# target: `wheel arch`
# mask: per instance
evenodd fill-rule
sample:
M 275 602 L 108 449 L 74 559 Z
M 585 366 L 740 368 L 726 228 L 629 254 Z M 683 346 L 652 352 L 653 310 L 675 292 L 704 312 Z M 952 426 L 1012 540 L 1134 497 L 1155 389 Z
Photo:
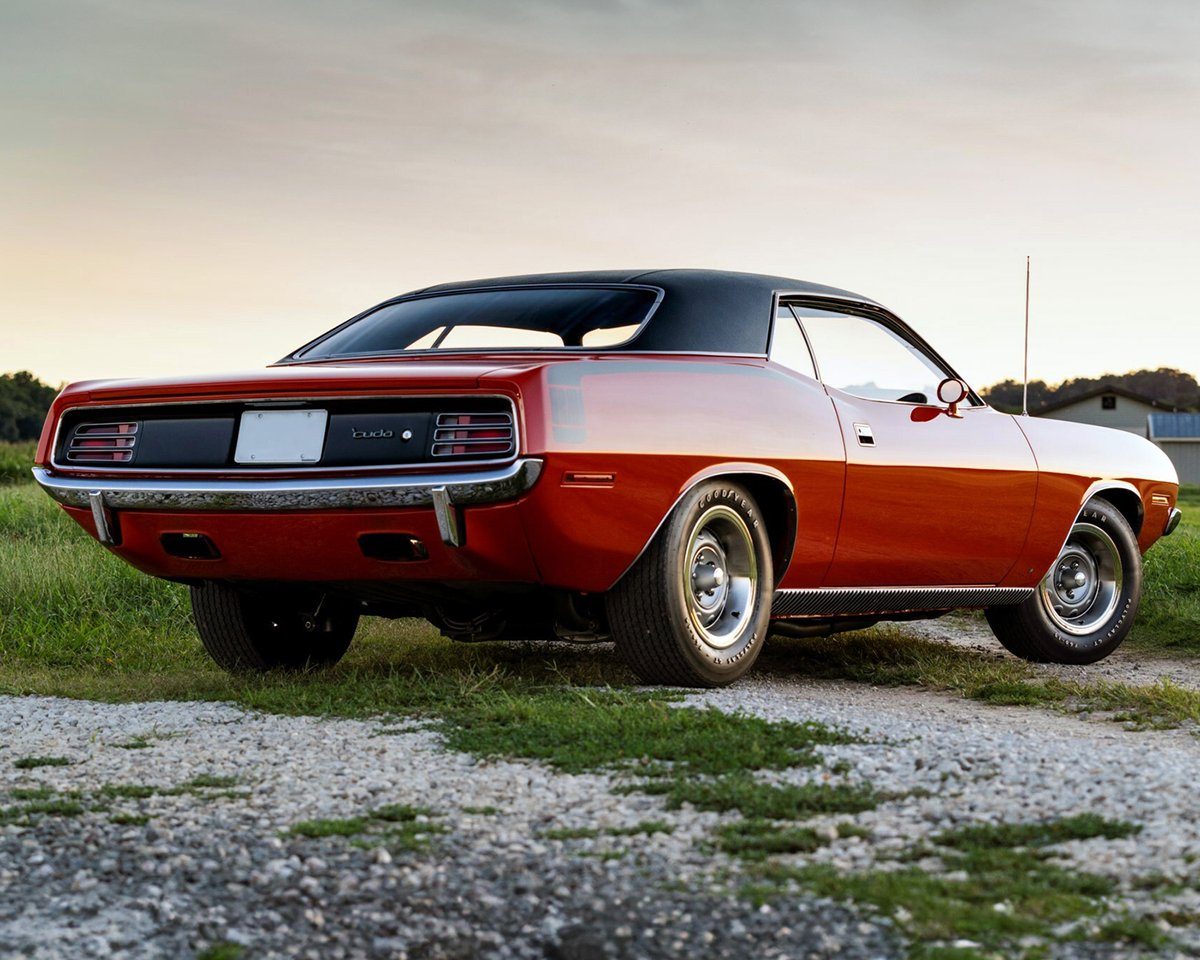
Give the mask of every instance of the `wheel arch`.
M 1094 498 L 1101 498 L 1109 502 L 1125 517 L 1136 537 L 1140 537 L 1144 522 L 1145 508 L 1141 497 L 1136 488 L 1129 484 L 1117 481 L 1102 481 L 1094 484 L 1089 488 L 1081 506 L 1080 513 Z
M 745 463 L 725 463 L 711 466 L 691 476 L 681 487 L 677 495 L 637 554 L 614 582 L 619 582 L 646 552 L 682 499 L 698 484 L 713 480 L 722 480 L 740 484 L 751 494 L 760 509 L 771 549 L 774 585 L 780 583 L 790 563 L 797 536 L 798 514 L 794 489 L 786 476 L 776 469 L 761 464 Z

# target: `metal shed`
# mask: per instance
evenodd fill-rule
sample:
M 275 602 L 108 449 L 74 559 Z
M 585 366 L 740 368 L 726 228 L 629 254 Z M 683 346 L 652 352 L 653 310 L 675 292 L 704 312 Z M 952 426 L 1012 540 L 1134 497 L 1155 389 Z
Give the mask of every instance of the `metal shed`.
M 1150 413 L 1147 418 L 1147 437 L 1164 451 L 1174 464 L 1181 483 L 1200 484 L 1200 413 Z

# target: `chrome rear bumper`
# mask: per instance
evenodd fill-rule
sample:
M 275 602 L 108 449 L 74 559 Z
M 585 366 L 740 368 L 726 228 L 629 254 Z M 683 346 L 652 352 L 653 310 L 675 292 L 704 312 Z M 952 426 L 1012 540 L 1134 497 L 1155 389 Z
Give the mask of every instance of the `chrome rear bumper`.
M 1181 511 L 1177 508 L 1172 508 L 1168 516 L 1163 533 L 1164 536 L 1170 535 L 1179 525 L 1182 515 Z
M 515 499 L 533 487 L 542 469 L 542 460 L 531 458 L 517 461 L 507 467 L 483 471 L 378 477 L 220 480 L 83 479 L 61 476 L 38 466 L 33 469 L 34 478 L 52 498 L 64 505 L 92 510 L 101 542 L 112 545 L 107 512 L 114 509 L 180 511 L 270 512 L 339 509 L 433 506 L 441 535 L 445 543 L 458 547 L 463 541 L 455 507 L 495 503 Z

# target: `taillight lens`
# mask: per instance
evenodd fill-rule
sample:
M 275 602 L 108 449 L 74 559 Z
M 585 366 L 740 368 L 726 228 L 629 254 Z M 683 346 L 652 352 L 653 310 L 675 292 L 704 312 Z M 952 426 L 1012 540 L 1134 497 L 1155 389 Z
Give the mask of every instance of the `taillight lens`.
M 84 423 L 75 427 L 70 435 L 65 454 L 67 462 L 86 463 L 115 463 L 132 461 L 136 447 L 139 424 L 135 422 L 118 422 L 114 423 Z
M 483 414 L 440 414 L 437 419 L 432 450 L 433 456 L 460 456 L 497 457 L 514 453 L 514 437 L 512 417 L 507 413 L 487 413 Z

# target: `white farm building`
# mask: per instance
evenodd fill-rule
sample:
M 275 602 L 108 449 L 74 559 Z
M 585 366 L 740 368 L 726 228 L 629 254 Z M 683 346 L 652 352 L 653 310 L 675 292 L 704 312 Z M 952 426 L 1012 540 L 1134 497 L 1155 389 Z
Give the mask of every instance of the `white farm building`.
M 1147 433 L 1147 419 L 1149 415 L 1175 409 L 1170 406 L 1121 388 L 1106 385 L 1074 398 L 1051 404 L 1038 412 L 1038 416 L 1119 429 L 1145 437 Z

